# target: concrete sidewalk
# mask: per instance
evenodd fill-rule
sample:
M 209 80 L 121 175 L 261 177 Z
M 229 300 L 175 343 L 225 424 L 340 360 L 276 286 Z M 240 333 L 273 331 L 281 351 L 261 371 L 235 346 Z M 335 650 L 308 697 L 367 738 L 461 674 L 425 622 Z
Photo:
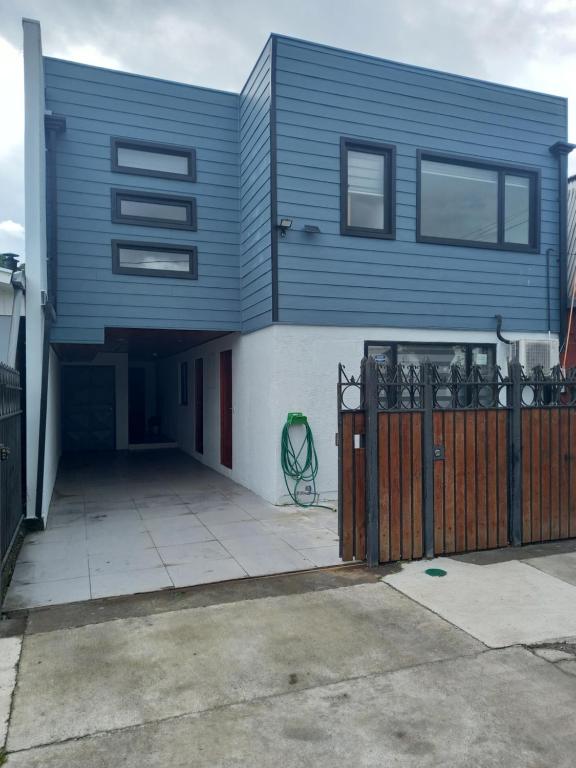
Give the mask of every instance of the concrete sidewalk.
M 338 765 L 413 767 L 572 768 L 576 744 L 573 714 L 576 709 L 576 677 L 562 666 L 573 646 L 537 650 L 519 646 L 494 649 L 380 580 L 386 571 L 344 568 L 201 587 L 175 592 L 30 611 L 23 643 L 7 741 L 8 768 L 83 768 L 232 767 L 333 768 Z

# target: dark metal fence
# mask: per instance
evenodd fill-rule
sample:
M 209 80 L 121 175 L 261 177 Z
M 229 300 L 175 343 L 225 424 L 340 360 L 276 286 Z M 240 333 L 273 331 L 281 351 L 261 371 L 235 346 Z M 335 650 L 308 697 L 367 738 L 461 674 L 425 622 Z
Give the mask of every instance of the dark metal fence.
M 21 435 L 21 421 L 22 417 L 20 376 L 19 372 L 0 363 L 0 565 L 2 570 L 9 555 L 23 518 Z
M 350 376 L 340 365 L 338 387 L 339 435 L 339 514 L 342 558 L 366 559 L 370 563 L 462 552 L 576 536 L 576 369 L 565 372 L 558 367 L 547 373 L 541 367 L 526 373 L 518 363 L 511 364 L 505 375 L 500 368 L 473 367 L 467 372 L 456 366 L 444 371 L 429 363 L 418 366 L 382 366 L 372 357 L 363 359 L 359 377 Z

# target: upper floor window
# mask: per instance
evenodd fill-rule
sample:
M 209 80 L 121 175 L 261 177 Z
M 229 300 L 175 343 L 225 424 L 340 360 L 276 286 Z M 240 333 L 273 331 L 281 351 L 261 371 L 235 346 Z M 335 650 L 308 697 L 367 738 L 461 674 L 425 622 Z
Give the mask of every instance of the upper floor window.
M 341 234 L 368 237 L 393 238 L 395 234 L 395 146 L 341 138 Z
M 192 279 L 197 279 L 197 250 L 195 246 L 175 246 L 177 245 L 112 240 L 113 272 L 121 274 L 178 277 Z
M 112 171 L 133 174 L 195 181 L 195 149 L 139 140 L 116 138 L 112 138 Z
M 489 163 L 479 163 L 425 153 L 421 153 L 419 167 L 418 235 L 420 241 L 514 250 L 536 250 L 538 241 L 538 173 L 529 170 L 504 167 Z
M 194 198 L 124 190 L 112 189 L 112 222 L 120 223 L 192 230 L 196 230 L 196 207 Z

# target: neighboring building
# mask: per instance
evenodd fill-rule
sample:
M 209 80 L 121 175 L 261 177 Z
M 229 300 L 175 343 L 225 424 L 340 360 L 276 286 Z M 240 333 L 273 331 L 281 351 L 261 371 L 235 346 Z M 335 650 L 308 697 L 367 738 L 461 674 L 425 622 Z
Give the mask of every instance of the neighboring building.
M 308 414 L 319 453 L 318 489 L 325 499 L 337 492 L 336 381 L 339 361 L 355 374 L 366 351 L 397 362 L 432 361 L 484 366 L 506 362 L 508 346 L 496 337 L 498 314 L 504 338 L 538 341 L 553 354 L 565 335 L 566 247 L 562 232 L 566 199 L 567 101 L 562 98 L 410 66 L 272 34 L 239 95 L 42 57 L 39 24 L 25 21 L 28 461 L 29 515 L 46 511 L 61 450 L 110 449 L 172 441 L 193 456 L 276 503 L 286 498 L 280 463 L 280 433 L 288 410 Z M 38 446 L 46 446 L 44 463 L 37 475 Z M 37 481 L 43 484 L 43 501 L 34 507 Z M 40 359 L 50 368 L 43 391 Z

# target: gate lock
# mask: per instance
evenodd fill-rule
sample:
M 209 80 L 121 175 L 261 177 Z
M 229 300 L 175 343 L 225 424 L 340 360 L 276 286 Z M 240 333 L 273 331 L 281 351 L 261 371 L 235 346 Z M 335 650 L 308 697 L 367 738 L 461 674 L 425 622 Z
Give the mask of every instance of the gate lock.
M 6 461 L 11 453 L 11 449 L 8 447 L 4 445 L 0 445 L 0 461 Z
M 433 445 L 433 459 L 436 461 L 445 460 L 445 449 L 444 445 Z

